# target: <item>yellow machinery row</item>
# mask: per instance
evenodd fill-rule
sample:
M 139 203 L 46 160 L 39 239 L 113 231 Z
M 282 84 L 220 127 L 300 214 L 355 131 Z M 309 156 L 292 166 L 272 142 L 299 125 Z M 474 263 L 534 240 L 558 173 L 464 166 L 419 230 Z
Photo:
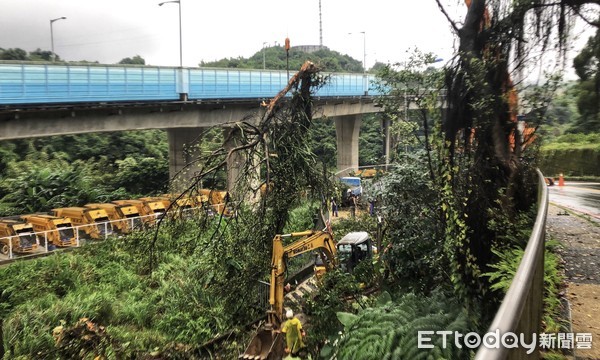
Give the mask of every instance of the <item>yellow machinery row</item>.
M 87 204 L 82 207 L 70 207 L 53 209 L 50 214 L 32 214 L 0 219 L 0 253 L 6 255 L 10 253 L 25 254 L 34 252 L 38 247 L 40 242 L 57 247 L 69 247 L 77 245 L 76 229 L 87 237 L 93 239 L 102 239 L 115 232 L 126 234 L 136 229 L 154 225 L 157 219 L 163 216 L 168 209 L 183 211 L 199 208 L 209 205 L 216 213 L 230 215 L 224 206 L 228 192 L 205 189 L 201 189 L 198 196 L 189 197 L 180 197 L 170 194 L 154 197 L 146 197 L 135 200 L 117 200 L 110 203 L 93 203 Z M 37 240 L 35 233 L 39 236 Z

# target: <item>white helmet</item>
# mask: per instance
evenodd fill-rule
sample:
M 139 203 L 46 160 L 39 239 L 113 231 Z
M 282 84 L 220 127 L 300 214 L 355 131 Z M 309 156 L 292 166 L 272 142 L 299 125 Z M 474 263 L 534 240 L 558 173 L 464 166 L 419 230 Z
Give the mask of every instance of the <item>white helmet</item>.
M 290 309 L 288 309 L 286 313 L 286 318 L 290 319 L 293 318 L 294 315 L 292 310 Z

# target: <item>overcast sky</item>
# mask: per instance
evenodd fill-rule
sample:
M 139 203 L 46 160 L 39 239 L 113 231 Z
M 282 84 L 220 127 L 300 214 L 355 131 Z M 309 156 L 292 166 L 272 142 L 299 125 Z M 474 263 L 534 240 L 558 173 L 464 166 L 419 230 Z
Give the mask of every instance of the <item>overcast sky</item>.
M 139 55 L 146 59 L 146 64 L 172 66 L 179 66 L 179 44 L 178 5 L 174 3 L 157 6 L 160 1 L 150 0 L 0 0 L 0 47 L 6 48 L 19 47 L 31 52 L 37 48 L 50 50 L 50 19 L 65 16 L 66 20 L 54 22 L 55 51 L 62 58 L 70 61 L 85 60 L 115 63 L 123 58 Z M 292 45 L 319 45 L 319 0 L 290 1 L 282 0 L 214 0 L 210 1 L 182 0 L 183 60 L 184 66 L 197 66 L 201 60 L 211 61 L 227 57 L 250 56 L 263 47 L 264 42 L 272 45 L 276 43 L 283 44 L 286 37 L 290 38 Z M 376 62 L 396 62 L 406 60 L 408 49 L 416 47 L 425 52 L 431 52 L 446 60 L 450 58 L 455 44 L 447 22 L 434 0 L 322 0 L 323 45 L 362 61 L 363 55 L 363 35 L 359 32 L 366 31 L 366 50 L 367 68 Z M 456 6 L 457 0 L 442 0 L 448 7 L 450 15 L 457 20 L 462 19 L 467 8 L 463 5 Z M 584 40 L 576 43 L 579 48 L 585 44 Z

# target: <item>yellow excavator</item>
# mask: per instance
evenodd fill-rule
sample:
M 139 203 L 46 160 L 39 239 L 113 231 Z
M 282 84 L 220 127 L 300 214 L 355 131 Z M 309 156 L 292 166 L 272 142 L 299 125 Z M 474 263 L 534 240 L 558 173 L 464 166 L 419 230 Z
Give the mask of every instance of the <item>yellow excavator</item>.
M 286 268 L 286 261 L 291 258 L 312 251 L 319 251 L 322 259 L 322 266 L 329 270 L 337 265 L 337 250 L 332 236 L 329 232 L 321 231 L 306 231 L 282 235 L 276 235 L 273 240 L 273 251 L 271 267 L 271 274 L 269 300 L 270 308 L 267 312 L 267 323 L 259 329 L 244 353 L 239 356 L 240 359 L 273 360 L 282 358 L 284 349 L 284 334 L 279 332 L 283 321 L 284 303 L 284 287 Z M 302 238 L 286 246 L 283 245 L 283 239 L 300 237 Z M 322 269 L 315 269 L 316 272 L 322 272 Z

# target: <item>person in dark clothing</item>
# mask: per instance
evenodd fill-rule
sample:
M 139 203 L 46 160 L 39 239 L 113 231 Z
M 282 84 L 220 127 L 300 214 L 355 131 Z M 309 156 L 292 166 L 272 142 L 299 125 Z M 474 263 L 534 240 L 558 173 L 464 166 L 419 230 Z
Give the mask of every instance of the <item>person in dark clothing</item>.
M 332 197 L 331 200 L 332 212 L 332 216 L 334 217 L 338 217 L 338 208 L 337 203 L 334 197 Z

